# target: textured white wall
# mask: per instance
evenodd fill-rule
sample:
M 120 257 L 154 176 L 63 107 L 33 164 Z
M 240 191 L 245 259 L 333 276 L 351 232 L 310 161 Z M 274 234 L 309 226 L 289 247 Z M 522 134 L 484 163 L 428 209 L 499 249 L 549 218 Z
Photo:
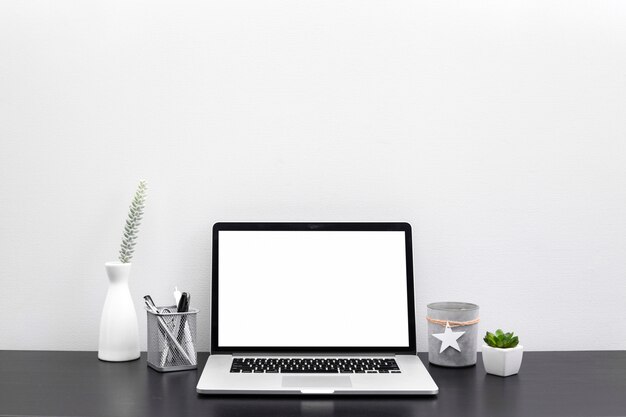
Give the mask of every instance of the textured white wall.
M 336 1 L 30 1 L 0 1 L 0 301 L 5 314 L 0 323 L 0 349 L 96 350 L 100 314 L 107 286 L 103 263 L 116 258 L 124 217 L 138 178 L 149 180 L 150 193 L 132 270 L 131 289 L 136 300 L 145 348 L 145 320 L 140 301 L 144 293 L 166 302 L 174 284 L 192 293 L 194 305 L 200 308 L 200 349 L 208 349 L 211 225 L 217 220 L 405 220 L 414 224 L 419 350 L 425 350 L 425 303 L 444 300 L 468 300 L 482 305 L 480 331 L 500 326 L 517 331 L 528 350 L 626 349 L 624 334 L 610 334 L 623 321 L 626 291 L 626 1 Z

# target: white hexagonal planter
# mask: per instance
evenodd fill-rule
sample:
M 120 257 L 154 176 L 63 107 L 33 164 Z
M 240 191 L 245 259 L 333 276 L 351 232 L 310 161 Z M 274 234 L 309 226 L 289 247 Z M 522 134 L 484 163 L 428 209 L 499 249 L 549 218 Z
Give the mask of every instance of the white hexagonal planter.
M 521 365 L 523 354 L 523 346 L 518 344 L 515 348 L 510 348 L 506 349 L 500 348 L 493 348 L 483 343 L 482 350 L 482 357 L 484 366 L 487 373 L 503 377 L 514 375 L 518 373 Z

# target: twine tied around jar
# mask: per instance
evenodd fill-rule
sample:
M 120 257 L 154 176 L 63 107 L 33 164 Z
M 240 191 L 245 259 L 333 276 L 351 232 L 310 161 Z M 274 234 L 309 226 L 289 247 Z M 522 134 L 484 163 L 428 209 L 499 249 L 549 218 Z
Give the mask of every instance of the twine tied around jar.
M 429 317 L 425 317 L 427 321 L 441 326 L 444 327 L 448 326 L 452 328 L 472 325 L 476 324 L 481 320 L 478 318 L 467 321 L 458 321 L 442 320 L 434 319 Z

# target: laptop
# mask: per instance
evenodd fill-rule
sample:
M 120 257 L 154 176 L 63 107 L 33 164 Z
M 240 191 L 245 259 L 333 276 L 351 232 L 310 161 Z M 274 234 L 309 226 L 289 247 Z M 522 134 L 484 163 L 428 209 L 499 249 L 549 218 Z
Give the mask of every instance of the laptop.
M 216 223 L 213 228 L 211 332 L 211 352 L 197 386 L 197 392 L 203 394 L 271 394 L 326 395 L 351 394 L 433 395 L 438 393 L 437 386 L 416 354 L 416 338 L 411 229 L 409 223 Z

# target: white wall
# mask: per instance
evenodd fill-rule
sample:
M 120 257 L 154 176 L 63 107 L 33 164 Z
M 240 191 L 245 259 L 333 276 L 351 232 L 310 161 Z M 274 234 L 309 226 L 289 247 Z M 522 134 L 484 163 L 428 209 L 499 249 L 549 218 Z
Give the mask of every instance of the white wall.
M 103 262 L 116 259 L 123 221 L 138 178 L 149 180 L 150 194 L 134 260 L 130 289 L 137 301 L 143 348 L 145 344 L 145 320 L 140 301 L 144 293 L 167 302 L 174 284 L 190 292 L 200 310 L 200 348 L 207 350 L 211 226 L 217 220 L 407 220 L 414 226 L 419 349 L 426 348 L 425 303 L 444 300 L 468 300 L 482 305 L 480 332 L 500 326 L 517 331 L 528 350 L 626 349 L 623 327 L 626 281 L 626 1 L 336 1 L 20 1 L 0 1 L 0 301 L 5 314 L 0 322 L 0 349 L 96 350 L 100 314 L 107 286 Z

